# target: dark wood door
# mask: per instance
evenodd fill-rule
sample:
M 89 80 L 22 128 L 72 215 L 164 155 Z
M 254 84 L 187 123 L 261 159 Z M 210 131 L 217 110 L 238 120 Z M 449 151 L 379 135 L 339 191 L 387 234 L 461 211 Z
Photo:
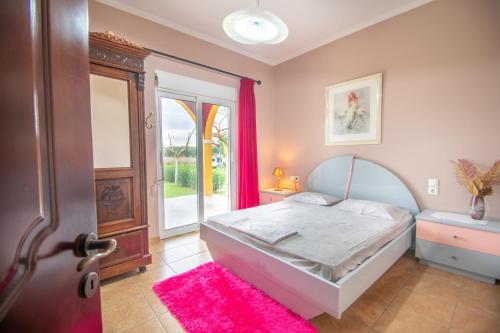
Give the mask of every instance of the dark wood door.
M 0 332 L 102 332 L 99 291 L 89 298 L 81 297 L 79 291 L 81 278 L 87 273 L 99 270 L 97 261 L 78 273 L 77 266 L 82 259 L 77 257 L 73 250 L 75 241 L 78 235 L 96 232 L 96 217 L 94 193 L 90 113 L 88 49 L 88 21 L 87 0 L 8 0 L 0 2 L 1 59 L 0 64 L 0 129 L 1 141 L 0 159 L 1 195 L 0 243 Z

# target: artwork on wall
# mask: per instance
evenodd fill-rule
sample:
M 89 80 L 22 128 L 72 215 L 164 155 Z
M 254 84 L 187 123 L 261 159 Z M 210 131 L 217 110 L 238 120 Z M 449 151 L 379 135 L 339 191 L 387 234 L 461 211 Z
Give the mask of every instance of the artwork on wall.
M 381 144 L 381 111 L 382 89 L 382 73 L 377 73 L 372 75 L 326 87 L 326 145 L 348 145 L 371 144 Z

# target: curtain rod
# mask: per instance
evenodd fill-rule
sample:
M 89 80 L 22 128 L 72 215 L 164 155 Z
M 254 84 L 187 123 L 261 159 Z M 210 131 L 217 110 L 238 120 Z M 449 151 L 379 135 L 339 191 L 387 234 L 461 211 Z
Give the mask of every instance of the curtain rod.
M 230 72 L 214 67 L 183 58 L 169 54 L 159 51 L 144 47 L 144 49 L 152 53 L 165 57 L 173 59 L 193 65 L 211 70 L 242 79 L 247 77 L 243 76 Z M 249 78 L 259 85 L 261 85 L 261 80 L 257 80 Z

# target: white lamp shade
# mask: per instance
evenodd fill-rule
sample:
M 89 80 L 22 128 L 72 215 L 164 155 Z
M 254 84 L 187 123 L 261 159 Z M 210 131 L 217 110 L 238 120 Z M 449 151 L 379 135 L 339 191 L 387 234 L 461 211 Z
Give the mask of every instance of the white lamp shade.
M 277 16 L 269 12 L 258 9 L 248 9 L 236 11 L 226 16 L 223 22 L 223 28 L 225 32 L 229 37 L 238 42 L 244 44 L 277 44 L 282 42 L 288 37 L 288 29 L 286 24 Z

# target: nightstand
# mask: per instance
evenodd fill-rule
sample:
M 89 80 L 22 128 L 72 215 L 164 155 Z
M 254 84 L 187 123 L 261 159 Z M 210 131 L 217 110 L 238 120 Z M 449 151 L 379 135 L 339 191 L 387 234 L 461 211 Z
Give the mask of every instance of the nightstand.
M 436 216 L 437 211 L 426 210 L 416 216 L 416 255 L 422 263 L 427 264 L 481 280 L 485 282 L 494 283 L 496 279 L 500 279 L 500 219 L 489 219 L 486 225 L 471 224 L 457 221 L 456 219 Z
M 261 189 L 260 192 L 260 204 L 267 204 L 281 201 L 285 199 L 285 198 L 294 194 L 298 193 L 298 191 L 291 190 L 287 189 L 283 189 L 280 191 L 275 190 L 274 188 L 269 188 L 271 189 Z

